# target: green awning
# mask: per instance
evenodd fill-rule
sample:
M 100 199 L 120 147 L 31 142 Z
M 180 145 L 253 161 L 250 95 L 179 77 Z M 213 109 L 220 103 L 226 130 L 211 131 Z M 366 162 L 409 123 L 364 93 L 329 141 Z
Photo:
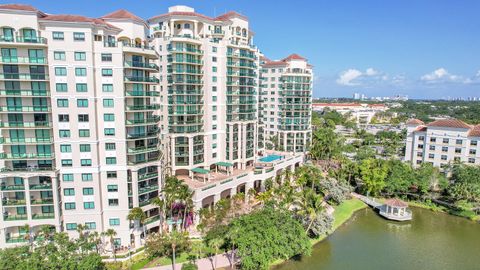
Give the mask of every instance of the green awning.
M 216 162 L 218 163 L 214 163 L 219 166 L 229 167 L 233 166 L 233 164 L 228 162 Z
M 210 171 L 206 169 L 200 168 L 195 168 L 190 170 L 193 172 L 203 174 L 208 174 Z

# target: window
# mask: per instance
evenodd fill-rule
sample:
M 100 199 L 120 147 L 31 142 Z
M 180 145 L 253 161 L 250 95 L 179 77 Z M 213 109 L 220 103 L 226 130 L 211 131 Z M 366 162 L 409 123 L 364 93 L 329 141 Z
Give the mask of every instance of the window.
M 65 61 L 66 57 L 65 52 L 63 51 L 54 51 L 54 60 Z
M 425 137 L 423 136 L 419 136 L 419 141 L 424 141 Z M 275 85 L 271 86 L 274 87 L 274 86 Z
M 116 144 L 114 143 L 105 143 L 105 150 L 115 150 L 116 148 Z
M 470 145 L 475 146 L 477 146 L 477 141 L 476 140 L 472 140 L 470 143 Z
M 107 157 L 106 160 L 106 164 L 112 165 L 117 163 L 116 157 Z
M 445 138 L 442 140 L 444 144 L 448 144 L 449 143 L 449 139 L 447 138 Z
M 113 85 L 111 84 L 103 84 L 102 87 L 102 91 L 105 92 L 113 92 Z
M 91 152 L 91 145 L 89 144 L 80 144 L 80 152 Z
M 64 144 L 60 145 L 60 151 L 63 153 L 70 153 L 71 151 L 71 145 L 67 144 Z
M 87 114 L 79 114 L 78 117 L 78 121 L 81 122 L 89 122 L 89 115 Z
M 65 203 L 65 210 L 75 210 L 76 206 L 75 203 Z
M 217 82 L 217 77 L 216 76 L 212 76 L 212 82 Z
M 87 89 L 87 84 L 83 83 L 77 83 L 76 86 L 76 92 L 85 92 L 89 91 Z
M 455 153 L 459 154 L 463 151 L 462 150 L 461 148 L 455 148 Z
M 217 129 L 217 125 L 212 125 L 212 129 L 215 130 Z
M 212 101 L 215 102 L 217 101 L 217 96 L 212 96 Z
M 65 188 L 64 191 L 64 196 L 73 196 L 75 195 L 75 191 L 74 188 Z
M 107 178 L 117 178 L 117 172 L 115 171 L 107 171 Z
M 93 209 L 95 208 L 94 203 L 95 202 L 85 202 L 83 203 L 84 205 L 84 209 Z
M 107 188 L 108 192 L 118 192 L 118 185 L 107 185 Z
M 56 83 L 56 91 L 59 92 L 67 92 L 67 84 L 65 83 Z
M 436 138 L 435 137 L 431 137 L 430 140 L 430 142 L 436 142 Z
M 118 218 L 113 218 L 109 219 L 109 222 L 110 226 L 119 226 L 120 224 L 120 219 Z
M 448 147 L 442 147 L 442 152 L 448 152 Z
M 70 130 L 59 130 L 59 137 L 62 138 L 69 138 L 70 136 Z
M 213 46 L 212 48 L 212 52 L 217 52 L 217 47 Z
M 213 140 L 216 140 L 217 138 L 217 134 L 213 134 L 212 137 Z
M 104 62 L 112 62 L 112 54 L 110 53 L 102 53 L 101 56 L 101 61 Z
M 215 86 L 212 87 L 212 92 L 216 92 L 217 91 L 217 87 Z
M 212 62 L 217 62 L 217 57 L 212 57 Z
M 77 99 L 77 107 L 88 107 L 88 99 Z
M 475 155 L 476 153 L 476 149 L 470 149 L 469 152 L 470 155 Z
M 58 99 L 57 102 L 57 106 L 60 107 L 68 107 L 68 99 Z
M 78 76 L 86 76 L 86 68 L 75 68 L 75 75 Z
M 66 223 L 66 230 L 76 230 L 77 228 L 77 224 L 75 223 Z
M 212 68 L 212 72 L 217 72 L 217 67 L 213 66 Z
M 213 115 L 212 118 L 213 121 L 216 121 L 217 119 L 217 115 Z
M 62 159 L 61 162 L 62 166 L 65 167 L 72 167 L 72 160 L 70 159 Z
M 55 67 L 55 75 L 58 76 L 66 76 L 67 74 L 67 72 L 66 67 Z
M 85 226 L 87 230 L 95 230 L 96 228 L 96 223 L 94 222 L 85 222 Z
M 217 106 L 215 105 L 213 106 L 212 107 L 212 111 L 215 111 L 213 112 L 217 111 Z
M 94 191 L 93 188 L 83 188 L 83 195 L 94 195 Z
M 104 131 L 104 135 L 107 136 L 114 136 L 115 134 L 115 129 L 113 128 L 105 128 Z
M 74 52 L 74 57 L 75 61 L 85 61 L 86 59 L 86 53 L 84 52 Z
M 114 107 L 114 104 L 113 99 L 103 99 L 103 106 L 106 107 Z
M 456 142 L 457 145 L 461 145 L 463 142 L 463 140 L 459 139 L 457 139 Z
M 92 164 L 92 163 L 91 159 L 83 159 L 79 160 L 81 161 L 81 166 L 87 167 L 85 166 L 91 166 Z
M 432 159 L 433 159 L 435 155 L 433 154 L 429 154 L 429 158 Z
M 111 122 L 111 121 L 115 121 L 115 119 L 114 114 L 104 114 L 104 121 Z
M 62 176 L 62 180 L 65 182 L 69 182 L 73 181 L 74 177 L 73 179 L 73 174 L 63 174 Z
M 81 32 L 74 32 L 73 35 L 74 41 L 85 41 L 85 33 Z
M 117 199 L 108 199 L 108 202 L 109 206 L 118 206 L 119 204 L 119 200 Z
M 92 173 L 82 173 L 81 175 L 82 181 L 86 182 L 93 181 L 93 177 Z
M 429 150 L 435 150 L 435 146 L 434 145 L 430 145 L 429 148 Z
M 215 143 L 213 143 L 212 146 L 213 149 L 216 149 L 217 148 L 217 144 Z
M 447 155 L 442 155 L 441 158 L 441 160 L 447 160 Z
M 471 164 L 475 163 L 475 158 L 468 158 L 468 163 L 472 163 Z
M 53 40 L 64 40 L 64 32 L 62 32 L 54 31 L 53 33 L 52 31 L 52 36 Z
M 112 76 L 113 72 L 113 70 L 111 69 L 102 69 L 102 76 L 110 76 L 108 77 Z

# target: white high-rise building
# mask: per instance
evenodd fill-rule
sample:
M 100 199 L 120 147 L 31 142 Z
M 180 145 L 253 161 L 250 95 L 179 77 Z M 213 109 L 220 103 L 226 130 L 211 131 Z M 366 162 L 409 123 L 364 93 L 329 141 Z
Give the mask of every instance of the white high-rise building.
M 245 16 L 232 12 L 214 18 L 196 13 L 191 7 L 179 6 L 171 7 L 167 13 L 144 20 L 125 10 L 117 10 L 98 19 L 75 15 L 51 15 L 26 5 L 9 4 L 0 6 L 0 191 L 2 215 L 0 219 L 0 248 L 25 243 L 24 225 L 29 224 L 34 234 L 46 225 L 57 231 L 65 231 L 76 238 L 78 224 L 86 226 L 86 230 L 102 232 L 112 228 L 117 232 L 116 245 L 139 247 L 143 244 L 143 233 L 126 218 L 130 209 L 140 206 L 147 216 L 145 232 L 159 230 L 159 211 L 150 201 L 160 195 L 164 175 L 174 175 L 186 182 L 193 192 L 195 208 L 207 207 L 219 200 L 253 188 L 261 191 L 265 180 L 302 164 L 310 136 L 311 84 L 311 68 L 304 59 L 291 58 L 285 64 L 283 79 L 291 97 L 296 89 L 302 93 L 300 114 L 296 115 L 297 107 L 279 108 L 282 126 L 276 127 L 285 144 L 286 152 L 264 151 L 264 125 L 259 118 L 263 112 L 259 107 L 259 51 L 253 44 L 253 33 Z M 290 132 L 283 126 L 302 126 Z M 298 142 L 289 145 L 291 132 Z M 294 106 L 287 96 L 285 106 Z

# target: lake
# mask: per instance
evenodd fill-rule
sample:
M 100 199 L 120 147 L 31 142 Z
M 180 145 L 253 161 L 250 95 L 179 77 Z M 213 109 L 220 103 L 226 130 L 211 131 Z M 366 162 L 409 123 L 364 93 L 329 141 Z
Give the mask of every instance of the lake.
M 480 224 L 466 219 L 418 208 L 413 208 L 413 221 L 402 223 L 384 220 L 372 210 L 368 208 L 359 211 L 348 221 L 325 240 L 314 246 L 311 256 L 289 261 L 273 269 L 280 270 L 320 270 L 378 270 L 382 269 L 401 270 L 480 270 Z

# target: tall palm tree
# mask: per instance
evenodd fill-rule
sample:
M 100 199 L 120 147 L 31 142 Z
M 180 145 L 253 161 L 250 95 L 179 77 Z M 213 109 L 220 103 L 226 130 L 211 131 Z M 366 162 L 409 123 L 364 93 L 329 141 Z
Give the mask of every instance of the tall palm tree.
M 224 244 L 224 240 L 221 238 L 217 237 L 212 239 L 208 242 L 209 246 L 214 250 L 214 257 L 215 255 L 213 268 L 214 270 L 216 269 L 217 261 L 217 255 L 221 246 Z
M 152 204 L 158 207 L 159 213 L 161 215 L 160 222 L 160 231 L 163 232 L 164 222 L 166 219 L 166 211 L 165 209 L 166 203 L 164 199 L 159 197 L 155 197 L 152 201 Z
M 146 237 L 146 230 L 144 222 L 145 224 L 146 215 L 143 210 L 139 207 L 133 207 L 129 212 L 127 216 L 127 219 L 130 221 L 134 221 L 134 226 L 135 230 L 139 230 L 142 225 L 144 237 Z
M 307 235 L 319 212 L 323 210 L 321 205 L 323 201 L 323 196 L 316 194 L 314 190 L 310 189 L 306 189 L 299 194 L 299 198 L 295 202 L 294 206 L 296 214 L 298 215 L 308 222 L 306 230 Z
M 186 229 L 186 222 L 188 211 L 194 207 L 193 204 L 193 198 L 194 192 L 189 190 L 187 186 L 187 188 L 186 191 L 182 199 L 183 201 L 184 207 L 183 214 L 183 218 L 182 222 L 183 222 L 182 228 L 185 229 Z
M 239 228 L 235 226 L 232 226 L 228 231 L 226 237 L 230 240 L 231 246 L 231 255 L 230 268 L 233 269 L 235 262 L 235 244 L 236 240 L 239 236 L 239 232 L 240 232 Z
M 111 228 L 104 232 L 104 235 L 109 238 L 109 241 L 111 245 L 113 256 L 114 254 L 114 261 L 116 261 L 116 250 L 114 242 L 114 238 L 117 234 L 117 233 L 113 228 L 112 230 Z
M 188 235 L 187 233 L 174 230 L 170 233 L 165 236 L 163 240 L 164 240 L 166 245 L 170 246 L 172 253 L 172 269 L 175 270 L 177 248 L 181 247 L 186 245 L 188 241 Z

